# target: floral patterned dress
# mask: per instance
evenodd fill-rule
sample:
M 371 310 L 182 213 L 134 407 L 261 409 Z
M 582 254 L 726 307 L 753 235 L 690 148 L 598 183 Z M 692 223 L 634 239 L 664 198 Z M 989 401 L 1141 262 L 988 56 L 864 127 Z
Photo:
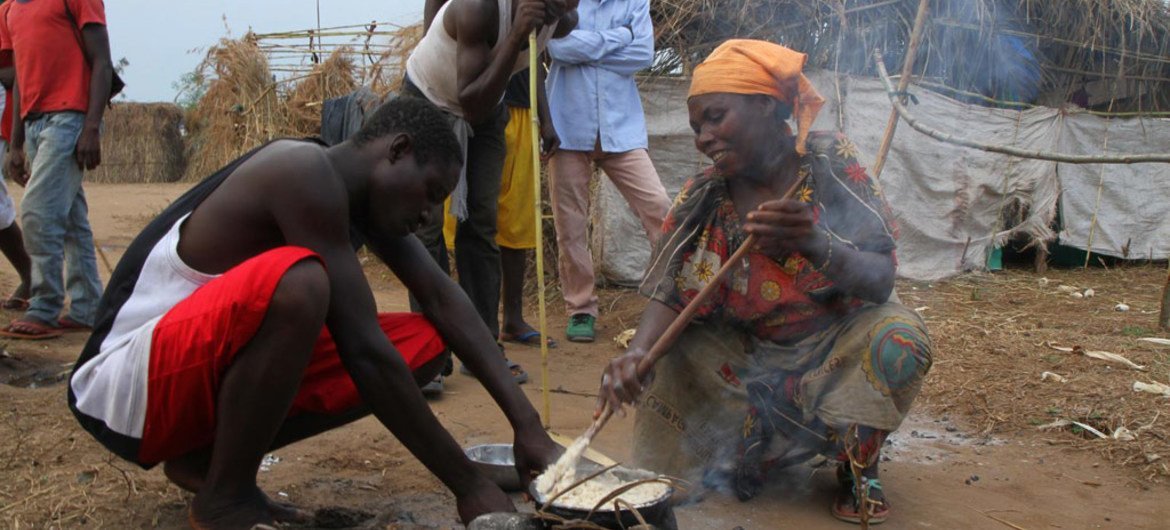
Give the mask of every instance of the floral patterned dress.
M 730 279 L 701 308 L 696 318 L 724 320 L 765 339 L 784 344 L 797 341 L 864 305 L 863 301 L 840 290 L 805 257 L 797 253 L 779 261 L 761 253 L 750 253 L 731 274 Z M 680 312 L 711 279 L 747 236 L 731 199 L 725 178 L 711 170 L 686 182 L 665 221 L 662 242 L 641 289 L 644 294 Z M 857 160 L 857 147 L 844 135 L 814 131 L 809 138 L 809 154 L 801 159 L 797 177 L 804 181 L 793 198 L 814 205 L 815 222 L 838 244 L 870 252 L 894 254 L 896 232 L 879 188 Z
M 706 482 L 711 477 L 694 475 L 696 467 L 723 477 L 742 499 L 757 493 L 768 469 L 778 463 L 819 453 L 845 460 L 843 434 L 857 426 L 856 456 L 866 461 L 876 455 L 887 434 L 901 424 L 931 363 L 931 346 L 923 321 L 912 311 L 896 303 L 875 304 L 847 293 L 799 253 L 779 259 L 751 251 L 699 309 L 695 321 L 655 368 L 657 376 L 645 394 L 635 427 L 635 460 L 641 466 Z M 725 178 L 710 170 L 686 183 L 665 222 L 664 234 L 641 288 L 643 294 L 680 312 L 707 284 L 746 238 Z M 855 144 L 840 134 L 814 132 L 809 139 L 809 154 L 801 159 L 797 175 L 804 180 L 795 198 L 813 205 L 816 223 L 836 245 L 894 256 L 896 229 L 879 188 L 858 161 Z M 738 443 L 728 444 L 727 436 L 737 436 Z

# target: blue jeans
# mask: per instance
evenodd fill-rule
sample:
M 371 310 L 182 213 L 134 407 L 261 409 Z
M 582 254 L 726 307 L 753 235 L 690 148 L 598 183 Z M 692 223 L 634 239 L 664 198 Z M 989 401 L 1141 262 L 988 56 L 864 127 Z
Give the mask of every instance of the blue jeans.
M 101 292 L 92 231 L 88 221 L 88 207 L 82 187 L 82 171 L 73 155 L 84 123 L 84 114 L 76 112 L 55 112 L 24 122 L 27 158 L 31 163 L 31 175 L 23 196 L 21 221 L 24 226 L 24 242 L 31 259 L 31 298 L 26 317 L 55 325 L 64 307 L 66 287 L 70 298 L 69 319 L 92 326 Z M 65 285 L 62 281 L 63 264 L 66 269 Z

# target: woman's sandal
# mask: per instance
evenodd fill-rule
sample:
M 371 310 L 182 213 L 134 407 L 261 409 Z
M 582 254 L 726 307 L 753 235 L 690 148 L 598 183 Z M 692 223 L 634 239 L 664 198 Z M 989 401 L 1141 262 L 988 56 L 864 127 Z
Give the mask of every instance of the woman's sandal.
M 861 524 L 861 514 L 859 506 L 859 501 L 856 497 L 856 488 L 852 474 L 838 469 L 837 477 L 842 489 L 837 496 L 831 509 L 832 515 L 839 520 L 856 524 Z M 886 521 L 890 513 L 890 504 L 886 499 L 878 500 L 871 498 L 871 492 L 883 490 L 880 480 L 863 477 L 865 496 L 868 500 L 868 506 L 869 514 L 868 523 L 873 525 L 880 524 Z

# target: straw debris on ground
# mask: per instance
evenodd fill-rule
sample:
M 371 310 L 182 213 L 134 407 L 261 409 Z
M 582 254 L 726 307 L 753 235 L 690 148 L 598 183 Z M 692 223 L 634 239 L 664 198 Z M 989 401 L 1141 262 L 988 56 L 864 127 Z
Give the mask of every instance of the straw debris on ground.
M 1165 274 L 1165 264 L 1104 269 L 1047 271 L 1045 282 L 1034 273 L 1015 270 L 1000 273 L 969 275 L 931 284 L 916 282 L 900 282 L 899 295 L 908 307 L 917 308 L 926 321 L 935 345 L 934 364 L 917 405 L 933 414 L 959 414 L 967 418 L 974 433 L 987 436 L 1011 436 L 1080 451 L 1095 451 L 1114 464 L 1132 468 L 1139 481 L 1163 482 L 1170 477 L 1170 419 L 1164 398 L 1134 389 L 1134 383 L 1170 383 L 1170 350 L 1140 338 L 1165 335 L 1156 331 L 1158 291 L 1150 288 Z M 1104 351 L 1116 354 L 1148 369 L 1142 371 L 1082 354 L 1086 351 Z M 1094 298 L 1075 298 L 1060 289 L 1061 285 L 1095 289 Z M 1120 301 L 1133 308 L 1125 312 L 1114 309 Z M 1072 352 L 1052 348 L 1053 343 L 1072 347 Z M 1039 430 L 1057 421 L 1062 428 Z M 1100 438 L 1084 425 L 1106 435 Z

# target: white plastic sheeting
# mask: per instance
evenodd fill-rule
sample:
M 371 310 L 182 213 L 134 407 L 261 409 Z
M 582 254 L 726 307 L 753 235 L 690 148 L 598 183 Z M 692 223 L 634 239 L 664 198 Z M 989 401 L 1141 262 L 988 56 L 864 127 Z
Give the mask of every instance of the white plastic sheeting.
M 1059 198 L 1063 228 L 1059 235 L 1062 244 L 1129 259 L 1165 259 L 1170 257 L 1170 164 L 1078 165 L 1021 159 L 941 143 L 900 123 L 880 181 L 901 230 L 898 248 L 900 276 L 928 281 L 984 267 L 988 251 L 1017 233 L 1035 240 L 1049 240 Z M 909 108 L 922 122 L 941 131 L 986 142 L 1068 154 L 1153 153 L 1170 151 L 1170 119 L 1107 119 L 1081 112 L 1044 108 L 1014 111 L 965 104 L 930 91 L 911 87 L 919 102 Z M 695 150 L 687 116 L 685 97 L 688 79 L 647 79 L 641 85 L 650 139 L 650 155 L 670 195 L 705 162 Z M 843 130 L 858 146 L 863 164 L 869 165 L 877 152 L 891 107 L 879 80 L 842 76 L 838 87 L 831 73 L 818 72 L 810 77 L 828 100 L 814 128 Z M 594 200 L 593 249 L 601 276 L 618 284 L 637 284 L 650 254 L 641 227 L 616 189 L 604 178 Z

